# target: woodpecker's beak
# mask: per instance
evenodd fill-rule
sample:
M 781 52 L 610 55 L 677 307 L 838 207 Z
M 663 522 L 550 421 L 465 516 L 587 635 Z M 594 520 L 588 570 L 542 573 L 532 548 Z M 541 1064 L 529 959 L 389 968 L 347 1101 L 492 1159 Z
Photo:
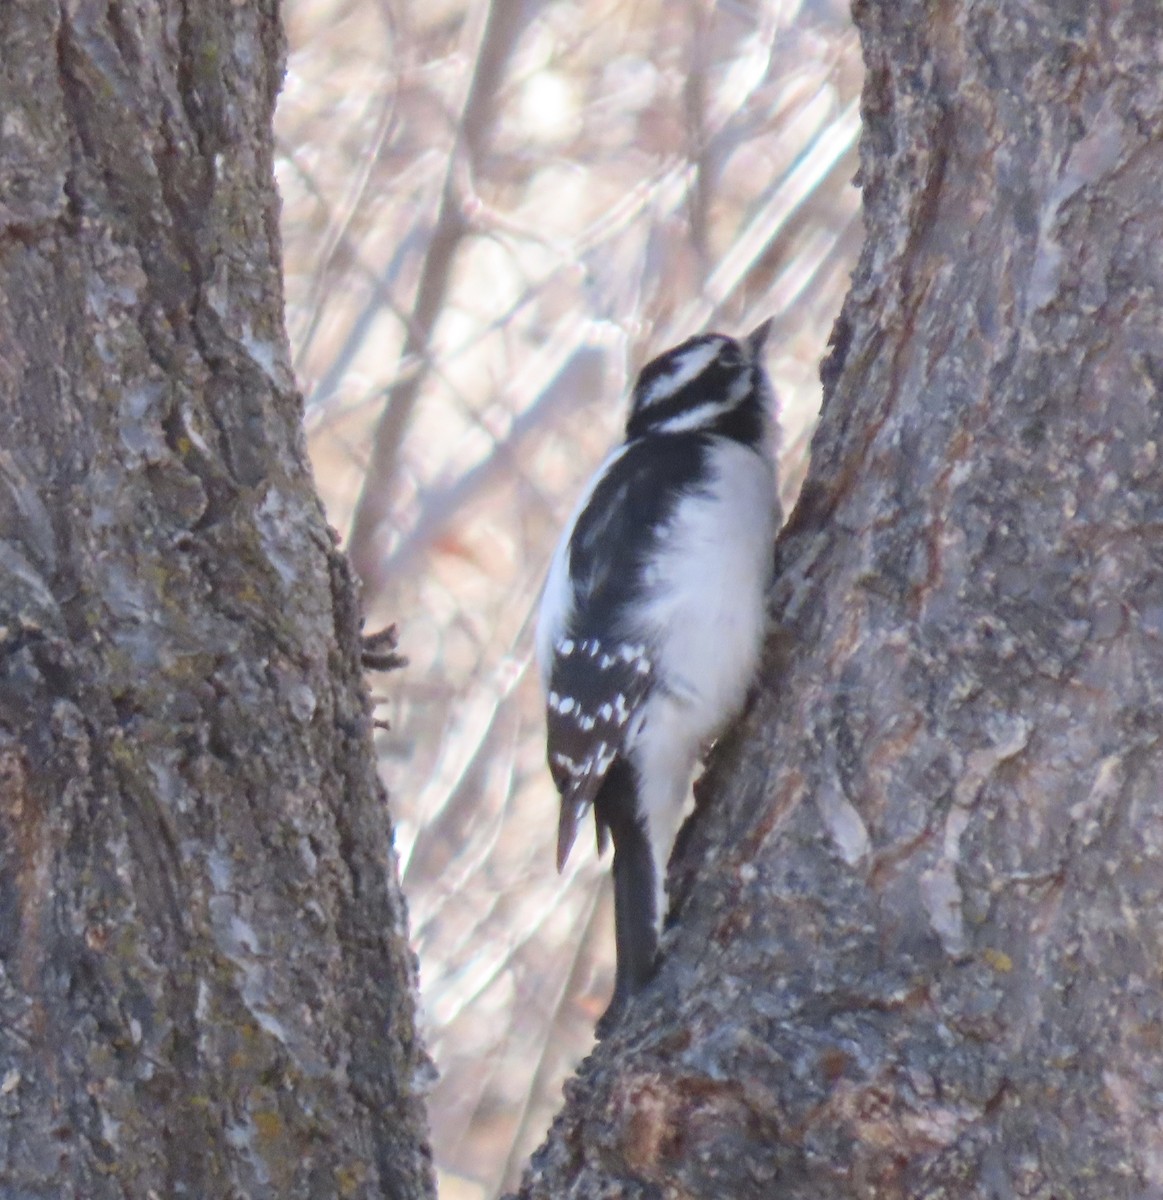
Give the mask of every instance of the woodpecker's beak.
M 752 360 L 758 359 L 763 349 L 774 319 L 773 317 L 769 317 L 744 338 L 743 342 Z
M 557 848 L 557 869 L 559 873 L 563 870 L 576 837 L 578 826 L 589 807 L 589 802 L 563 799 L 560 812 Z

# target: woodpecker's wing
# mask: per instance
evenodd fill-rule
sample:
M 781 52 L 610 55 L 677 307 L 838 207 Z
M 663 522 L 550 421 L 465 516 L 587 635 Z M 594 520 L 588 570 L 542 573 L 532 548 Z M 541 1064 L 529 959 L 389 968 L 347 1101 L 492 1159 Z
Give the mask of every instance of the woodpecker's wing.
M 558 870 L 562 869 L 575 839 L 578 823 L 592 803 L 610 768 L 622 748 L 632 724 L 650 690 L 651 667 L 644 644 L 603 642 L 593 638 L 580 640 L 564 639 L 557 646 L 547 705 L 548 759 L 551 772 L 562 798 L 557 851 Z
M 650 588 L 649 566 L 681 500 L 702 485 L 709 446 L 707 439 L 696 433 L 630 441 L 605 462 L 574 522 L 566 549 L 566 567 L 571 589 L 571 613 L 566 632 L 593 628 L 607 637 L 628 632 L 636 608 Z
M 536 653 L 543 689 L 548 692 L 553 668 L 555 648 L 569 628 L 575 609 L 575 584 L 571 569 L 571 542 L 593 499 L 595 491 L 625 453 L 628 447 L 620 446 L 605 459 L 576 505 L 553 556 L 540 601 L 535 640 Z

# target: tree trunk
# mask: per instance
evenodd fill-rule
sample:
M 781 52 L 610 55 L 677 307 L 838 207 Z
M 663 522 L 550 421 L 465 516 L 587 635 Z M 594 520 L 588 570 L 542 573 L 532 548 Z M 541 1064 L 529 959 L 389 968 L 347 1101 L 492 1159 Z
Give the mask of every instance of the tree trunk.
M 658 980 L 567 1088 L 567 1104 L 525 1178 L 522 1197 L 964 1197 L 1116 1200 L 1163 1195 L 1163 462 L 1163 252 L 1163 8 L 1154 3 L 1103 4 L 1041 0 L 862 0 L 855 7 L 867 59 L 862 165 L 867 241 L 825 370 L 825 405 L 803 496 L 782 538 L 776 606 L 782 627 L 743 731 L 718 752 L 670 874 L 675 920 Z
M 352 587 L 315 498 L 303 450 L 300 403 L 287 368 L 270 122 L 284 54 L 275 1 L 67 0 L 0 6 L 0 710 L 0 1191 L 6 1197 L 419 1197 L 433 1195 L 419 1092 L 427 1064 L 413 1022 L 414 975 L 383 797 L 374 770 Z

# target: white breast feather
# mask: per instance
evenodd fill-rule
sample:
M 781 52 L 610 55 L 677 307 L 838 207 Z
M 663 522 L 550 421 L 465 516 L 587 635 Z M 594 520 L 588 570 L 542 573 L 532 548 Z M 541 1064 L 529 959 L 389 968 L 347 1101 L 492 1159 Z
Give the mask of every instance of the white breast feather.
M 701 740 L 711 737 L 741 706 L 757 662 L 764 630 L 765 595 L 770 576 L 776 519 L 774 469 L 770 459 L 729 439 L 715 439 L 705 494 L 685 498 L 677 509 L 661 545 L 640 635 L 644 637 L 657 630 L 666 631 L 662 640 L 651 645 L 659 673 L 690 709 L 691 724 Z
M 665 629 L 665 637 L 653 647 L 660 675 L 670 690 L 656 690 L 645 705 L 640 734 L 630 751 L 642 789 L 640 797 L 656 868 L 656 913 L 660 922 L 666 910 L 664 889 L 666 868 L 689 793 L 692 772 L 702 748 L 740 710 L 758 663 L 765 629 L 765 607 L 778 514 L 775 497 L 775 472 L 771 459 L 726 438 L 715 442 L 707 495 L 687 499 L 676 512 L 659 557 L 643 631 Z

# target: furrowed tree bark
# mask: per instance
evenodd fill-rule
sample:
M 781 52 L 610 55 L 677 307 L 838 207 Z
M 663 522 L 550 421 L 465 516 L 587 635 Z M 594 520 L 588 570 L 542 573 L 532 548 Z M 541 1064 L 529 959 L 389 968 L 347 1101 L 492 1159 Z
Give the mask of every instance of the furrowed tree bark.
M 521 1197 L 964 1197 L 1116 1200 L 1163 1195 L 1163 434 L 1163 69 L 1163 8 L 1153 3 L 1099 4 L 1054 0 L 861 0 L 854 6 L 867 62 L 862 163 L 867 242 L 825 366 L 825 403 L 804 494 L 781 539 L 780 622 L 753 710 L 715 760 L 670 875 L 676 918 L 658 981 L 567 1087 L 565 1107 L 524 1179 Z
M 414 1027 L 414 979 L 385 806 L 373 763 L 352 584 L 313 494 L 284 334 L 270 118 L 284 63 L 276 3 L 67 0 L 0 6 L 0 637 L 0 1191 L 6 1197 L 426 1197 L 433 1193 L 420 1094 L 427 1064 Z

